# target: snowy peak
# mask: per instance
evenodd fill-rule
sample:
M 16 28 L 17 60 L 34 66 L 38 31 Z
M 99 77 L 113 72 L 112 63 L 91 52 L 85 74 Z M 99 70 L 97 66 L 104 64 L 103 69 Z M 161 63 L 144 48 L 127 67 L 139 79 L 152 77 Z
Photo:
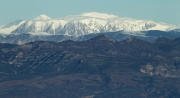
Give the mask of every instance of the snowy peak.
M 11 33 L 11 32 L 15 30 L 27 21 L 20 20 L 18 21 L 16 21 L 2 26 L 0 26 L 0 34 L 7 35 Z
M 85 16 L 98 18 L 107 19 L 113 18 L 117 18 L 118 16 L 110 14 L 101 13 L 93 12 L 88 12 L 90 13 L 85 13 L 81 14 L 81 16 Z
M 44 14 L 43 14 L 39 16 L 38 16 L 32 20 L 50 20 L 51 18 Z
M 12 26 L 19 25 L 20 25 L 26 21 L 21 20 L 17 20 L 17 21 L 4 25 L 3 28 L 8 28 Z

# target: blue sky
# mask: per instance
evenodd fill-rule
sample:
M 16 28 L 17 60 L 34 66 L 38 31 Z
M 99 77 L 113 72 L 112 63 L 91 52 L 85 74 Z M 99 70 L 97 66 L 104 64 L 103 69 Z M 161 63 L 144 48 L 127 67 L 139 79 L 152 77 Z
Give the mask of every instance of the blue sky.
M 69 15 L 75 15 L 80 14 L 86 12 L 97 12 L 117 15 L 120 17 L 127 17 L 137 19 L 143 19 L 152 20 L 158 22 L 163 22 L 173 24 L 180 25 L 180 0 L 0 0 L 0 25 L 12 22 L 18 20 L 27 20 L 32 19 L 37 16 L 42 14 L 46 14 L 48 16 L 52 18 L 58 18 L 63 17 Z

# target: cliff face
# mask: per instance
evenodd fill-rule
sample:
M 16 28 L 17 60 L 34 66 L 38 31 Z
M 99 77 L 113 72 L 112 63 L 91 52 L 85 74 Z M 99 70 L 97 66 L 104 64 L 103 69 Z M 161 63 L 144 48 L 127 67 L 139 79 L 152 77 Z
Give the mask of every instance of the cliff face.
M 129 98 L 133 96 L 135 98 L 157 98 L 162 97 L 175 98 L 180 97 L 179 91 L 180 87 L 179 82 L 180 50 L 180 44 L 179 46 L 180 39 L 169 39 L 161 38 L 152 42 L 143 41 L 136 38 L 131 38 L 121 41 L 115 41 L 103 35 L 101 35 L 89 40 L 80 42 L 68 41 L 60 42 L 60 43 L 44 41 L 33 42 L 23 45 L 0 44 L 0 97 L 13 98 L 37 98 L 52 97 L 56 98 L 60 97 L 67 98 L 101 98 L 118 97 Z

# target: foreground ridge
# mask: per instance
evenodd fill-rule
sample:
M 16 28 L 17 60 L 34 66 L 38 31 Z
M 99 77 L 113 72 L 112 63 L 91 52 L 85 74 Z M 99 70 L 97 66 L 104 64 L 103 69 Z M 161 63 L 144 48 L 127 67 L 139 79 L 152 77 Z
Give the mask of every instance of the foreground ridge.
M 180 43 L 180 38 L 172 39 L 160 38 L 152 42 L 144 41 L 134 37 L 129 37 L 128 39 L 120 41 L 115 41 L 104 35 L 101 35 L 86 41 L 64 41 L 60 42 L 40 41 L 32 42 L 22 45 L 18 45 L 2 43 L 0 45 L 0 97 L 13 98 L 11 97 L 20 98 L 34 98 L 53 97 L 80 98 L 87 97 L 106 98 L 123 96 L 124 98 L 128 98 L 132 96 L 135 98 L 144 98 L 144 96 L 152 98 L 157 97 L 174 97 L 176 98 L 180 96 L 179 87 L 179 77 L 180 79 L 179 71 L 180 61 L 179 63 L 180 46 L 176 43 Z

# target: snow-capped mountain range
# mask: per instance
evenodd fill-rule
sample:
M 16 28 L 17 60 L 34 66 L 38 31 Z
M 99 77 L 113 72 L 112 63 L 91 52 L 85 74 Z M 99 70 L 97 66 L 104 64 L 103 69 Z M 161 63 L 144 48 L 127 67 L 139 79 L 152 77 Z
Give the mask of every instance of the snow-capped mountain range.
M 141 35 L 142 34 L 138 32 L 141 31 L 156 30 L 165 31 L 176 30 L 178 31 L 180 27 L 175 25 L 163 23 L 159 23 L 149 20 L 138 20 L 130 18 L 124 18 L 109 14 L 93 12 L 89 12 L 91 13 L 85 13 L 78 15 L 73 15 L 62 18 L 59 18 L 53 19 L 43 14 L 31 20 L 25 21 L 18 21 L 8 24 L 0 26 L 0 34 L 3 35 L 15 34 L 16 35 L 22 34 L 41 35 L 58 35 L 77 36 L 81 36 L 85 35 L 92 34 L 107 32 L 126 31 L 128 31 L 126 33 L 133 35 L 137 35 L 137 34 Z M 130 32 L 132 33 L 127 33 Z
M 103 34 L 109 37 L 114 40 L 121 40 L 132 37 L 133 36 L 143 40 L 151 41 L 156 39 L 160 37 L 173 38 L 175 38 L 180 37 L 180 26 L 178 26 L 171 24 L 161 23 L 155 22 L 151 20 L 140 20 L 129 18 L 123 17 L 119 17 L 115 15 L 102 13 L 92 12 L 88 13 L 84 13 L 79 15 L 73 15 L 62 18 L 57 18 L 53 19 L 44 14 L 36 17 L 33 19 L 27 21 L 23 20 L 24 21 L 18 21 L 8 24 L 0 26 L 0 43 L 22 44 L 40 40 L 43 41 L 54 41 L 58 42 L 66 40 L 70 40 L 79 41 L 87 40 L 96 36 Z

